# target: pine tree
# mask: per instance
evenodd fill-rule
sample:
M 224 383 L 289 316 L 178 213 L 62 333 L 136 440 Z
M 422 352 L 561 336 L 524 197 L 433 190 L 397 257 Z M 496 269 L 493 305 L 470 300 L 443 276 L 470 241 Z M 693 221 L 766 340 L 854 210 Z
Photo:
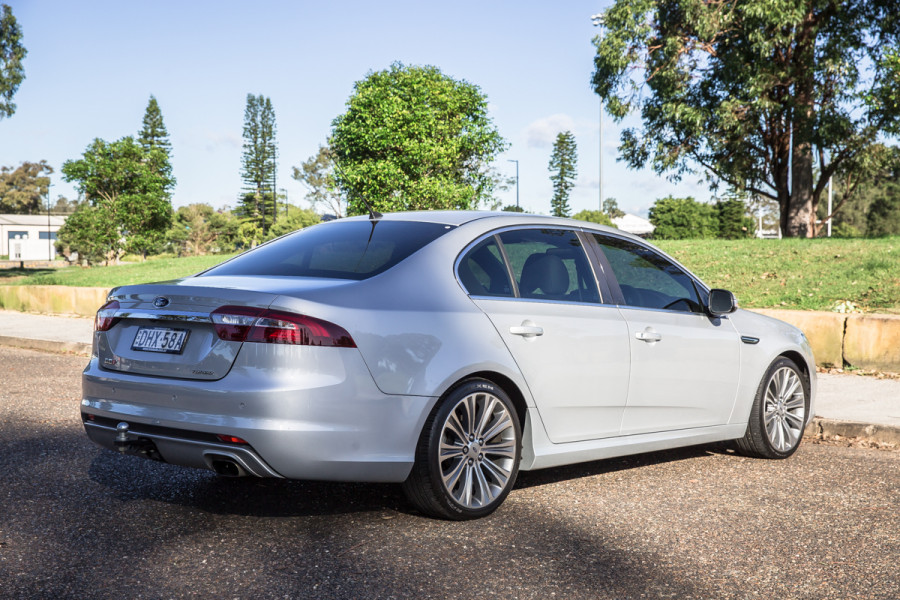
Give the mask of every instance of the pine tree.
M 276 208 L 273 194 L 275 187 L 277 148 L 275 138 L 276 133 L 275 114 L 270 98 L 248 94 L 244 117 L 242 169 L 241 174 L 245 187 L 240 200 L 240 205 L 236 211 L 241 217 L 259 227 L 263 235 L 275 219 Z
M 159 105 L 155 97 L 151 95 L 143 118 L 142 127 L 138 135 L 137 141 L 148 156 L 156 171 L 173 182 L 171 161 L 172 147 Z
M 25 77 L 24 69 L 22 62 L 28 52 L 21 43 L 22 33 L 9 5 L 1 4 L 0 9 L 0 119 L 12 116 L 16 110 L 16 106 L 12 100 L 19 86 Z
M 571 214 L 568 202 L 570 190 L 574 187 L 574 183 L 577 176 L 577 149 L 574 135 L 569 131 L 559 133 L 555 141 L 548 169 L 552 172 L 550 178 L 553 183 L 554 192 L 551 202 L 551 214 L 558 217 L 567 217 Z

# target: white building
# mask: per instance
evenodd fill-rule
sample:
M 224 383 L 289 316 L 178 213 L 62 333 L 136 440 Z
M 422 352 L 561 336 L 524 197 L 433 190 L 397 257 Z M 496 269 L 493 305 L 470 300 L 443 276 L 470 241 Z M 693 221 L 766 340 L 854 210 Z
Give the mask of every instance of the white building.
M 65 222 L 66 216 L 4 214 L 0 216 L 0 256 L 8 256 L 10 260 L 53 260 L 56 255 L 55 245 L 56 233 Z
M 628 233 L 642 237 L 650 236 L 656 227 L 649 220 L 630 214 L 626 214 L 623 216 L 612 219 L 613 224 L 619 229 Z

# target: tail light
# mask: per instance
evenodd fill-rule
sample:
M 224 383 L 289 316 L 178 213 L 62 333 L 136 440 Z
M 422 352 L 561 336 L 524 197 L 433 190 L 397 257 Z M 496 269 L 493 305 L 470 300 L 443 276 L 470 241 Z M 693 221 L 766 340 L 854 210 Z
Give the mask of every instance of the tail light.
M 223 306 L 212 312 L 211 317 L 219 339 L 231 341 L 339 347 L 355 348 L 356 344 L 346 330 L 330 322 L 299 314 L 282 311 L 238 306 Z
M 120 308 L 120 303 L 116 300 L 109 301 L 100 308 L 96 314 L 94 325 L 94 331 L 107 331 L 113 327 L 119 320 L 115 315 L 116 311 Z

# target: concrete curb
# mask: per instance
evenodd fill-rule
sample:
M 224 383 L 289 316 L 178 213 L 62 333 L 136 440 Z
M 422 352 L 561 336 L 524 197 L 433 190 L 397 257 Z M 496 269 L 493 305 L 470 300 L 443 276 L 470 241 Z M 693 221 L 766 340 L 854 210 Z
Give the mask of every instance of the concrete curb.
M 81 342 L 68 342 L 27 338 L 8 336 L 0 336 L 0 346 L 8 346 L 32 350 L 63 354 L 72 354 L 86 357 L 90 356 L 93 345 Z
M 829 439 L 840 438 L 861 440 L 878 444 L 900 446 L 900 427 L 830 419 L 815 416 L 813 420 L 805 430 L 805 436 L 821 439 Z

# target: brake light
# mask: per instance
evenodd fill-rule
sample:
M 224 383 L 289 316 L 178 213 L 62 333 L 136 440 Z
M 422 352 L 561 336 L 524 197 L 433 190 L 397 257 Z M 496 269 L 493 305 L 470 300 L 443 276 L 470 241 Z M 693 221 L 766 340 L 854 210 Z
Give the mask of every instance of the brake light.
M 282 311 L 236 306 L 223 306 L 212 312 L 211 317 L 219 338 L 230 341 L 340 347 L 355 348 L 356 344 L 346 330 L 330 322 L 299 314 Z
M 117 300 L 110 300 L 100 308 L 96 314 L 94 325 L 94 331 L 107 331 L 113 327 L 120 319 L 114 316 L 120 305 Z

